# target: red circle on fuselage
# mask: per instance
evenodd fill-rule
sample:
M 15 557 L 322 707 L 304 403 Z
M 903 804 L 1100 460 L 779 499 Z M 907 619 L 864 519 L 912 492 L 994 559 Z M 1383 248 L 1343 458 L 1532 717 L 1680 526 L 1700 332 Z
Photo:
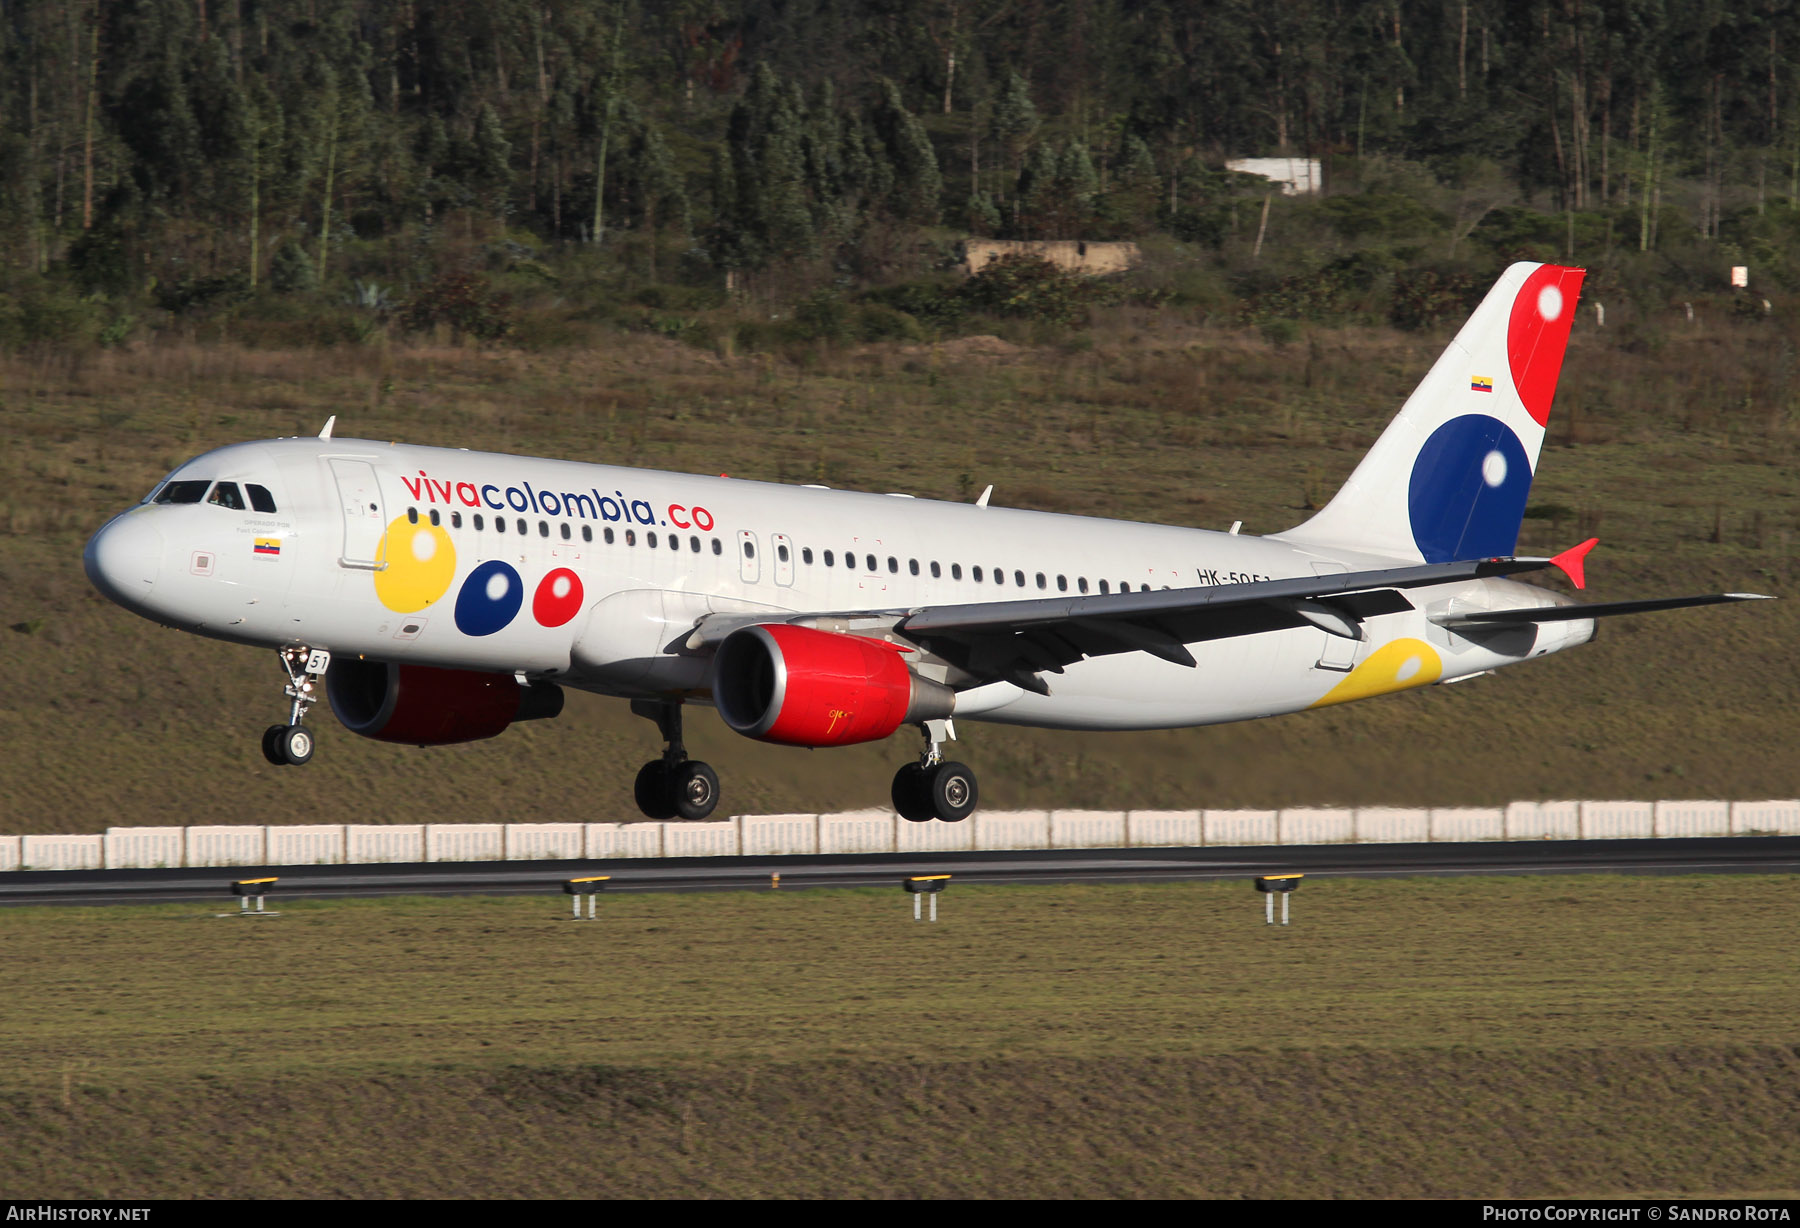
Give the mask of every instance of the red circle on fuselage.
M 584 597 L 583 587 L 580 578 L 571 569 L 559 568 L 548 573 L 540 582 L 534 594 L 532 607 L 534 619 L 545 627 L 559 627 L 571 621 L 582 608 Z

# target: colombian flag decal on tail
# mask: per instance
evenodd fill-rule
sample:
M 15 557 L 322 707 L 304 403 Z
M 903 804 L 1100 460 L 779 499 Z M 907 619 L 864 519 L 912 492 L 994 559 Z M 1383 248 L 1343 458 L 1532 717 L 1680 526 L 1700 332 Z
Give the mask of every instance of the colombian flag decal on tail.
M 1493 381 L 1491 377 L 1481 376 L 1471 376 L 1470 389 L 1476 392 L 1491 393 L 1493 389 Z

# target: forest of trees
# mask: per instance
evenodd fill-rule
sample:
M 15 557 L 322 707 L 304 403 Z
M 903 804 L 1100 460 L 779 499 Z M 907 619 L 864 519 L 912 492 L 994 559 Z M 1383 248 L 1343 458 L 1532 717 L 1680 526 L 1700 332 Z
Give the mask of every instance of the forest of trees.
M 144 0 L 0 0 L 0 259 L 16 295 L 37 281 L 95 301 L 147 300 L 169 314 L 340 285 L 374 297 L 410 294 L 486 243 L 552 275 L 568 259 L 652 285 L 747 289 L 799 299 L 825 285 L 863 289 L 926 273 L 953 237 L 1142 238 L 1218 247 L 1238 226 L 1243 183 L 1220 171 L 1227 157 L 1291 154 L 1325 161 L 1330 197 L 1375 193 L 1379 200 L 1321 216 L 1337 236 L 1433 239 L 1434 260 L 1536 243 L 1642 252 L 1722 241 L 1787 277 L 1800 179 L 1800 0 L 1208 0 Z

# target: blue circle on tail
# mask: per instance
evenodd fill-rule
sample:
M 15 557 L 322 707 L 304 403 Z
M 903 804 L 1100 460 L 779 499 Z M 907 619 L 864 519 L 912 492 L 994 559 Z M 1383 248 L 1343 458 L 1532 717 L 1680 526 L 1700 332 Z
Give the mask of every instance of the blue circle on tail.
M 489 561 L 475 568 L 463 583 L 454 606 L 454 620 L 458 629 L 467 635 L 476 637 L 494 634 L 511 623 L 521 608 L 525 590 L 518 572 L 504 562 Z
M 1532 478 L 1531 466 L 1520 440 L 1506 424 L 1488 415 L 1472 414 L 1453 419 L 1434 431 L 1416 456 L 1410 479 L 1408 509 L 1413 538 L 1426 562 L 1435 563 L 1510 555 L 1515 550 Z

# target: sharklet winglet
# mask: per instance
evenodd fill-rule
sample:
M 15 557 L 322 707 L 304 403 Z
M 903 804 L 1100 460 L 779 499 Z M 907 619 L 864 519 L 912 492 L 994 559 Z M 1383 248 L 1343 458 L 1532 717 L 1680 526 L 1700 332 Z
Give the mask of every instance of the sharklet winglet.
M 1585 557 L 1598 543 L 1598 538 L 1591 538 L 1586 541 L 1555 556 L 1550 560 L 1551 564 L 1565 573 L 1578 591 L 1585 588 L 1584 561 Z
M 317 437 L 321 439 L 328 439 L 332 438 L 332 433 L 336 419 L 336 415 L 331 415 L 319 433 Z

